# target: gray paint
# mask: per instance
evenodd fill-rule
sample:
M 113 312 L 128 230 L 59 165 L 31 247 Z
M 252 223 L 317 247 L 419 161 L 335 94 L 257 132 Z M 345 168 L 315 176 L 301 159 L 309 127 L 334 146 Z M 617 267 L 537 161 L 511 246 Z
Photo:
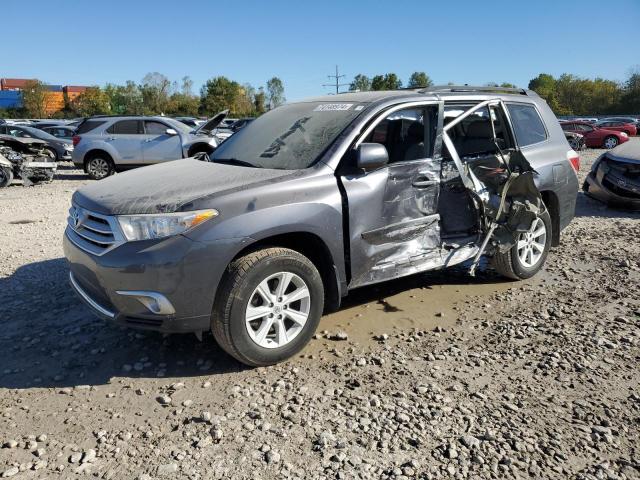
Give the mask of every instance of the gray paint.
M 566 157 L 569 147 L 555 117 L 544 101 L 535 95 L 518 95 L 489 93 L 396 91 L 340 95 L 339 102 L 365 103 L 362 113 L 347 127 L 313 167 L 300 171 L 267 170 L 206 163 L 187 159 L 142 169 L 95 183 L 82 189 L 74 195 L 73 201 L 80 206 L 106 215 L 152 213 L 215 208 L 221 215 L 180 236 L 156 241 L 127 243 L 99 257 L 84 253 L 65 239 L 65 252 L 74 273 L 93 289 L 93 295 L 115 308 L 122 322 L 129 316 L 149 318 L 138 301 L 118 296 L 116 290 L 156 291 L 166 296 L 175 307 L 176 315 L 162 319 L 161 331 L 202 330 L 208 321 L 219 283 L 228 264 L 241 250 L 256 242 L 280 235 L 303 233 L 314 235 L 326 246 L 335 269 L 338 283 L 349 288 L 462 262 L 477 254 L 482 238 L 474 237 L 443 241 L 441 215 L 450 215 L 456 205 L 444 208 L 440 201 L 440 178 L 450 182 L 451 168 L 443 173 L 440 153 L 443 135 L 441 121 L 436 138 L 436 148 L 432 159 L 396 163 L 367 173 L 342 166 L 340 161 L 362 138 L 367 127 L 390 108 L 437 103 L 442 113 L 442 102 L 455 100 L 473 102 L 495 99 L 535 104 L 544 121 L 550 137 L 545 141 L 521 150 L 537 173 L 535 180 L 538 189 L 550 191 L 558 197 L 560 226 L 565 226 L 574 215 L 577 178 Z M 460 205 L 460 211 L 470 212 L 472 204 Z M 336 96 L 319 99 L 333 104 Z

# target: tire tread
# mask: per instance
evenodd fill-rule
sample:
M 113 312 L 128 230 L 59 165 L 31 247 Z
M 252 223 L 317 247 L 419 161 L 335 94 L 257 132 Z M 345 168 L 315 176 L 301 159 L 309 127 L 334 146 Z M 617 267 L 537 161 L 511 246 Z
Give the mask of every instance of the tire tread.
M 236 259 L 229 264 L 221 282 L 221 286 L 215 300 L 212 314 L 211 325 L 212 334 L 219 345 L 224 351 L 236 359 L 248 365 L 255 366 L 261 365 L 241 353 L 234 345 L 231 338 L 231 310 L 234 298 L 234 292 L 239 290 L 246 276 L 258 263 L 267 258 L 280 257 L 284 256 L 293 257 L 297 260 L 315 267 L 306 257 L 294 250 L 280 247 L 270 247 L 254 251 Z

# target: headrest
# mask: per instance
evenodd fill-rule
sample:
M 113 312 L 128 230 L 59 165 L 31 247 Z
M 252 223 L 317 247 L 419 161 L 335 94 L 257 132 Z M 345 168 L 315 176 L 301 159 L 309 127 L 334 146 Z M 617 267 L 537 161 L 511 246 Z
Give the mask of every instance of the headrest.
M 467 137 L 484 138 L 493 138 L 493 133 L 490 122 L 487 118 L 487 120 L 479 120 L 475 121 L 468 126 L 467 131 Z

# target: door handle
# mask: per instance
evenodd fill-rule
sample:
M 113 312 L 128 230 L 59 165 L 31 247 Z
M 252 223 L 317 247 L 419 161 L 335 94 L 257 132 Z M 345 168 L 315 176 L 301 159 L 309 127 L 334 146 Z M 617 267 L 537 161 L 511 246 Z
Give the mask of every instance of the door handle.
M 108 137 L 107 140 L 110 141 L 116 140 L 116 138 L 114 137 Z
M 153 141 L 153 139 L 148 139 L 144 140 L 144 143 L 149 143 Z
M 435 179 L 427 176 L 419 176 L 412 182 L 412 186 L 416 188 L 426 188 L 437 184 L 438 180 Z

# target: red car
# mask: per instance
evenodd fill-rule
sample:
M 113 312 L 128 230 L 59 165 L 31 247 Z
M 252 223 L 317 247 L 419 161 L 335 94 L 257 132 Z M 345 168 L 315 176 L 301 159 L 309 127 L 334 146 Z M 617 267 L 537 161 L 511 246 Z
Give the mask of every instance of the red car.
M 637 135 L 637 128 L 635 124 L 627 122 L 610 120 L 604 120 L 594 124 L 598 127 L 610 130 L 613 130 L 626 133 L 628 136 Z
M 584 136 L 585 143 L 587 147 L 611 149 L 622 143 L 626 142 L 630 139 L 626 133 L 602 128 L 585 122 L 573 121 L 569 121 L 560 123 L 563 130 L 578 133 Z

